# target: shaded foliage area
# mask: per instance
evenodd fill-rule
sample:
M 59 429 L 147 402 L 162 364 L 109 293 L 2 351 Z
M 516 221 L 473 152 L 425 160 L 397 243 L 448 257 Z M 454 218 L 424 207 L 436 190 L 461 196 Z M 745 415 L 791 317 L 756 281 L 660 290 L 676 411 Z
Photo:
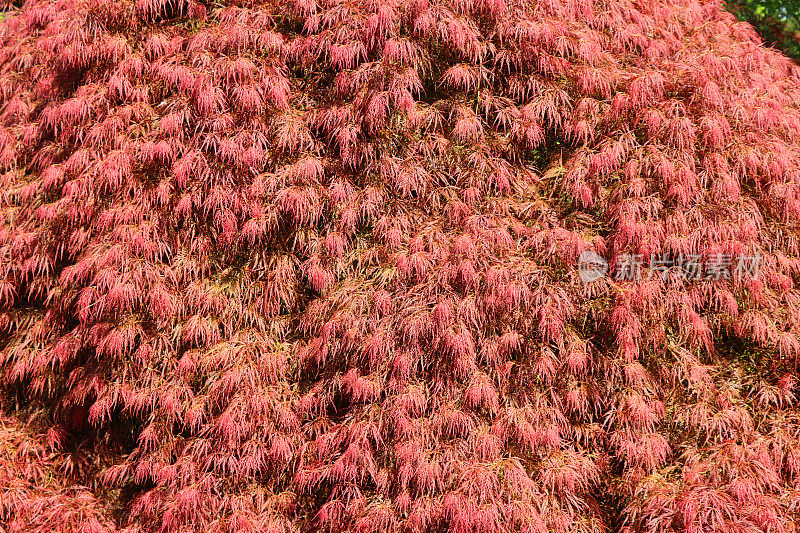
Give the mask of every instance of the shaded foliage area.
M 751 23 L 756 29 L 766 44 L 774 46 L 795 59 L 800 61 L 800 3 L 796 0 L 727 0 L 727 8 L 741 20 Z
M 419 532 L 796 532 L 800 505 L 800 421 L 797 410 L 799 332 L 800 69 L 715 2 L 604 0 L 270 0 L 207 2 L 188 0 L 33 0 L 0 25 L 0 403 L 0 521 L 8 531 L 240 532 L 244 531 Z M 674 275 L 631 281 L 580 282 L 574 264 L 585 249 L 611 258 L 620 253 L 759 255 L 759 278 L 688 281 Z

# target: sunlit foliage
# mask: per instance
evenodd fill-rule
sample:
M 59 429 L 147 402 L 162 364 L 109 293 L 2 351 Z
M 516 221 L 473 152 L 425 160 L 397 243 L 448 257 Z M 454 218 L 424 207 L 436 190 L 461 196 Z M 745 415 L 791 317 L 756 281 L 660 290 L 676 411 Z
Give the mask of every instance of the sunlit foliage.
M 2 395 L 0 518 L 6 531 L 251 532 L 793 532 L 800 507 L 800 421 L 797 410 L 800 307 L 798 229 L 800 214 L 800 69 L 713 0 L 269 0 L 206 2 L 190 0 L 34 0 L 0 25 L 0 388 Z M 676 277 L 582 283 L 574 266 L 584 249 L 612 258 L 621 253 L 760 255 L 759 278 L 684 281 Z
M 800 61 L 800 1 L 796 0 L 726 0 L 727 8 L 741 20 L 751 23 L 756 29 L 766 44 L 773 46 L 795 59 Z

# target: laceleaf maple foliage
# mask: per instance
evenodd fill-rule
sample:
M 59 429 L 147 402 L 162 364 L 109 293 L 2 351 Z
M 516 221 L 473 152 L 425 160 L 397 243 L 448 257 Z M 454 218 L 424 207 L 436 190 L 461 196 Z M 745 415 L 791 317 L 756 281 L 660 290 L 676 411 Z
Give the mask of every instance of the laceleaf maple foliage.
M 62 435 L 56 430 L 45 431 L 38 439 L 31 435 L 30 428 L 22 426 L 15 420 L 4 417 L 0 422 L 0 483 L 3 492 L 0 501 L 0 516 L 4 531 L 35 531 L 99 533 L 116 530 L 102 505 L 86 486 L 80 486 L 77 481 L 91 459 L 79 452 L 62 450 L 60 446 Z
M 572 532 L 792 532 L 800 522 L 800 414 L 797 409 L 800 134 L 800 67 L 762 44 L 751 27 L 735 20 L 718 1 L 538 0 L 268 0 L 205 2 L 182 0 L 37 0 L 27 2 L 0 26 L 0 147 L 2 219 L 0 223 L 0 386 L 2 396 L 0 515 L 4 531 L 255 532 L 325 531 Z M 675 276 L 581 282 L 574 266 L 585 249 L 612 259 L 624 253 L 760 256 L 759 277 L 691 281 Z

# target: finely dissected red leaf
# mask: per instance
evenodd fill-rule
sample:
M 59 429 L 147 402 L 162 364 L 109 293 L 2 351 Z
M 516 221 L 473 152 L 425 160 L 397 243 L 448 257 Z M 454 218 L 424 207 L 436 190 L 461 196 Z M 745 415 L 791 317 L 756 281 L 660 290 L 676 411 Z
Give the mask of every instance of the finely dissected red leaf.
M 28 0 L 0 25 L 0 530 L 51 532 L 319 531 L 584 532 L 792 532 L 800 528 L 800 429 L 797 365 L 800 354 L 800 182 L 800 66 L 761 44 L 751 27 L 736 21 L 717 0 L 287 0 L 224 1 L 172 0 Z M 716 274 L 689 280 L 657 262 L 666 257 L 716 264 Z M 606 277 L 583 282 L 576 263 L 589 250 L 610 260 Z M 742 257 L 758 258 L 758 270 L 747 277 L 722 275 Z M 637 254 L 640 278 L 624 279 L 622 254 Z

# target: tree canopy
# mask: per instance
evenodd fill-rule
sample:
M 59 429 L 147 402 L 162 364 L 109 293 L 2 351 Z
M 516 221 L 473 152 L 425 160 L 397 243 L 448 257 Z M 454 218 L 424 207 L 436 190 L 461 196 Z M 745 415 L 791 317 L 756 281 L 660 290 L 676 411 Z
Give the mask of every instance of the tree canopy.
M 714 0 L 29 0 L 0 26 L 0 529 L 15 532 L 531 532 L 796 532 L 800 505 L 800 417 L 796 406 L 800 316 L 798 228 L 800 213 L 800 68 Z M 691 278 L 646 262 L 634 279 L 617 279 L 621 256 L 759 259 L 758 275 Z M 610 262 L 609 275 L 585 282 L 578 267 L 584 251 Z
M 749 22 L 753 25 L 768 45 L 772 45 L 796 59 L 800 59 L 800 3 L 796 0 L 729 0 L 727 4 L 729 9 L 742 20 Z

